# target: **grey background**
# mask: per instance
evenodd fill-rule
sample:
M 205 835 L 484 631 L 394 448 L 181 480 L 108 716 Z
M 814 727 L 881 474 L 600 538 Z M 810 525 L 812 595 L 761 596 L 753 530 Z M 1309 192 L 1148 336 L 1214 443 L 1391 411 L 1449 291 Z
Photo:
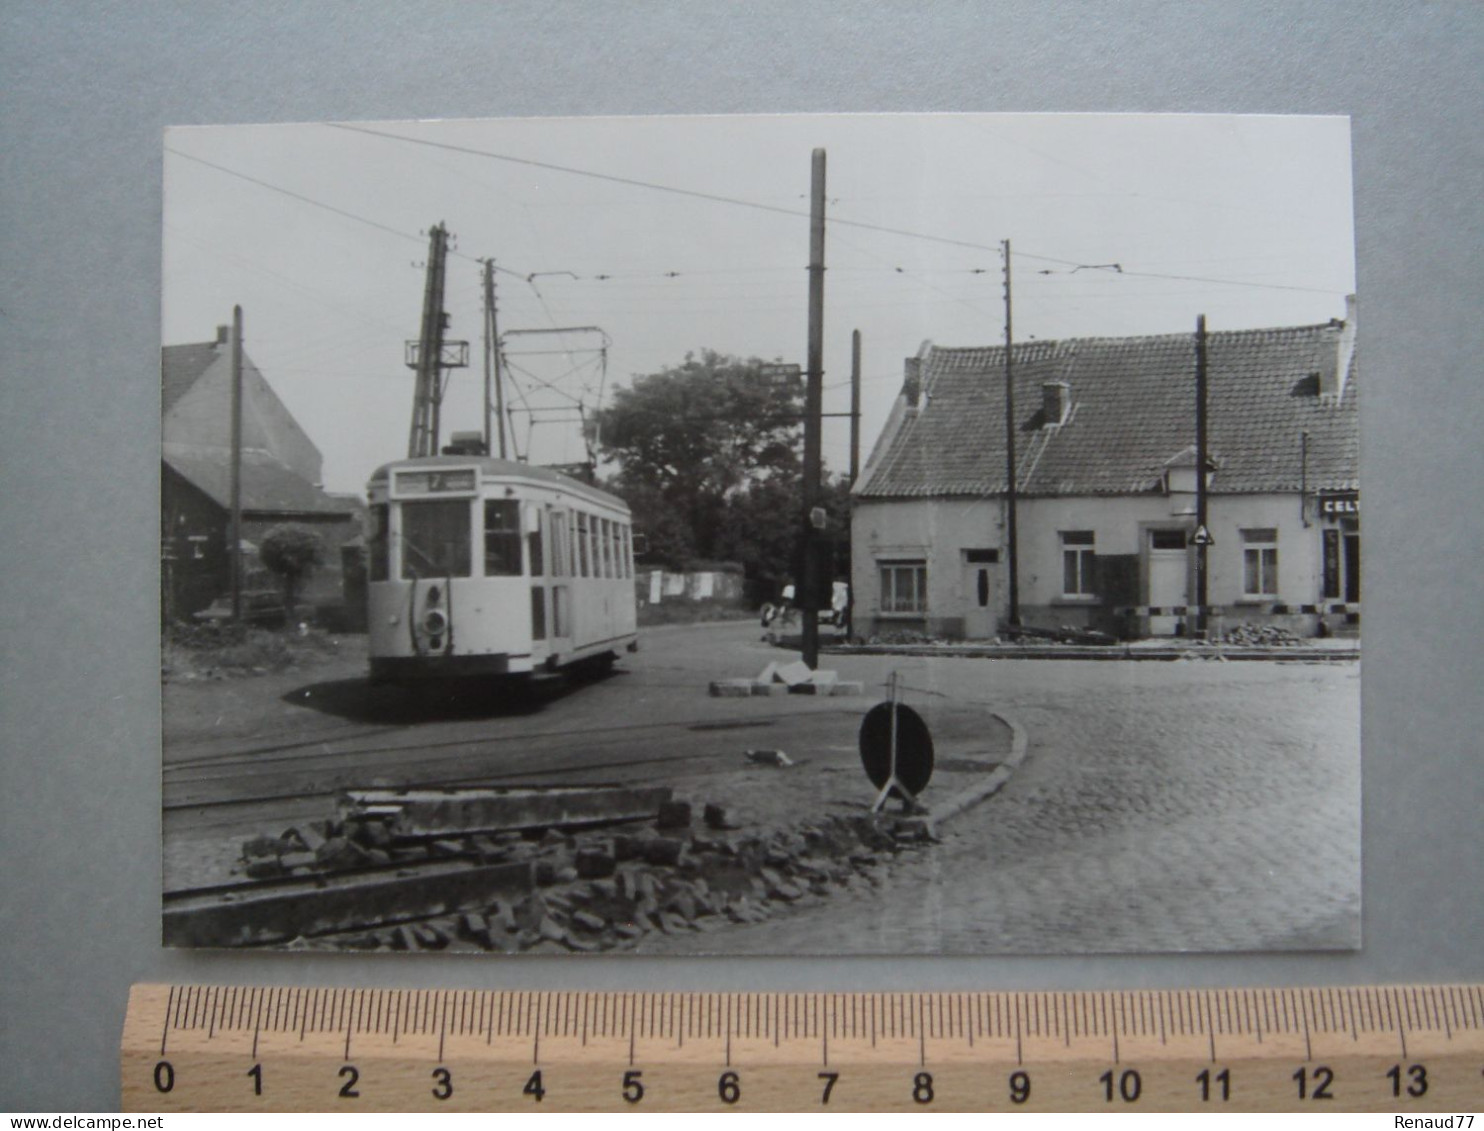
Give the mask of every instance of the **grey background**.
M 0 1106 L 24 1110 L 106 1110 L 118 1105 L 117 1045 L 128 984 L 137 980 L 563 988 L 1082 988 L 1476 979 L 1484 975 L 1484 821 L 1480 821 L 1481 521 L 1484 324 L 1481 207 L 1484 8 L 1470 2 L 954 3 L 566 3 L 538 0 L 498 4 L 109 3 L 33 5 L 7 0 L 0 7 L 0 521 L 0 707 L 3 783 L 0 793 Z M 157 513 L 161 128 L 169 124 L 448 116 L 808 111 L 1063 110 L 1337 113 L 1353 115 L 1362 355 L 1366 573 L 1364 698 L 1365 950 L 1351 955 L 713 961 L 600 958 L 498 961 L 169 953 L 159 948 Z

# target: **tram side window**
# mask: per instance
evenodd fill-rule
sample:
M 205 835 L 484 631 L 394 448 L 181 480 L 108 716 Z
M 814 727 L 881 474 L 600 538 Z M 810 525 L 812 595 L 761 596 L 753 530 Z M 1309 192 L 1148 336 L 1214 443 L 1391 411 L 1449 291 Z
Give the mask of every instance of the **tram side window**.
M 467 500 L 433 500 L 403 503 L 401 507 L 401 538 L 402 578 L 409 579 L 436 577 L 469 577 L 471 572 L 471 507 Z
M 542 516 L 539 510 L 534 510 L 532 514 L 536 529 L 527 535 L 531 576 L 536 577 L 544 575 L 545 569 L 544 564 L 543 541 Z
M 624 573 L 625 579 L 632 579 L 633 575 L 632 546 L 632 528 L 627 524 L 622 527 L 623 539 L 623 553 Z
M 484 576 L 518 576 L 522 574 L 519 501 L 506 499 L 491 499 L 485 501 L 484 518 Z
M 553 576 L 559 577 L 565 576 L 567 571 L 565 514 L 548 512 L 549 517 L 548 528 L 550 532 Z
M 589 576 L 588 557 L 589 552 L 588 535 L 588 516 L 583 513 L 577 513 L 577 535 L 576 539 L 578 562 L 577 576 L 585 577 Z
M 386 581 L 389 577 L 390 538 L 389 529 L 389 505 L 382 503 L 370 507 L 367 537 L 368 563 L 368 580 L 373 582 Z
M 609 519 L 600 519 L 600 544 L 602 563 L 602 576 L 609 579 L 612 575 L 611 532 L 611 525 Z

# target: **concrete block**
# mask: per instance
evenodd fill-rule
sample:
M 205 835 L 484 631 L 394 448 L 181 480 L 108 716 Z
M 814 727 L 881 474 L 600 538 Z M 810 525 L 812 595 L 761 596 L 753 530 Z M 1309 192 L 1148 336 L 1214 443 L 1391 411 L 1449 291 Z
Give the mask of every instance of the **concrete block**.
M 766 683 L 758 682 L 752 685 L 751 694 L 758 697 L 779 696 L 788 694 L 789 686 L 780 682 L 770 682 Z
M 277 837 L 259 836 L 244 842 L 242 850 L 242 859 L 247 860 L 279 856 L 285 850 L 282 841 Z
M 793 687 L 809 683 L 814 673 L 803 661 L 799 660 L 785 665 L 777 666 L 774 678 Z
M 711 697 L 750 697 L 753 692 L 753 684 L 751 680 L 743 679 L 725 679 L 710 682 L 709 693 Z
M 658 806 L 658 812 L 656 824 L 659 829 L 675 829 L 686 828 L 690 826 L 692 817 L 691 805 L 687 802 L 679 801 L 665 801 Z
M 554 919 L 548 916 L 542 918 L 536 929 L 537 934 L 543 939 L 559 942 L 565 938 L 566 930 Z
M 643 857 L 645 838 L 621 834 L 613 838 L 613 852 L 616 861 L 621 863 Z

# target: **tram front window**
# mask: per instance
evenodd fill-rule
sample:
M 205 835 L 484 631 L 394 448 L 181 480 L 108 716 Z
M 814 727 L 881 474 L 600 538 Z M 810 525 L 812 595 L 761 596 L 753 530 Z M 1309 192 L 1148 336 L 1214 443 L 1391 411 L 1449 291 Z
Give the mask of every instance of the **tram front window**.
M 471 572 L 470 507 L 466 500 L 435 500 L 403 503 L 401 509 L 401 575 L 404 579 L 469 577 Z

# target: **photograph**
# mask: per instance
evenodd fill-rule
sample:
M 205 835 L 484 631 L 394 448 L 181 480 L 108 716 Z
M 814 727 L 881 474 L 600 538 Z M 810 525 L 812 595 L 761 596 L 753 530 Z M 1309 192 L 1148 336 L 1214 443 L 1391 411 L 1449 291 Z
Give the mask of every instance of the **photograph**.
M 1042 955 L 1353 951 L 1361 947 L 1360 375 L 1350 119 L 1338 115 L 900 113 L 352 121 L 170 127 L 163 136 L 161 351 L 162 940 L 167 947 L 310 952 L 717 955 Z

